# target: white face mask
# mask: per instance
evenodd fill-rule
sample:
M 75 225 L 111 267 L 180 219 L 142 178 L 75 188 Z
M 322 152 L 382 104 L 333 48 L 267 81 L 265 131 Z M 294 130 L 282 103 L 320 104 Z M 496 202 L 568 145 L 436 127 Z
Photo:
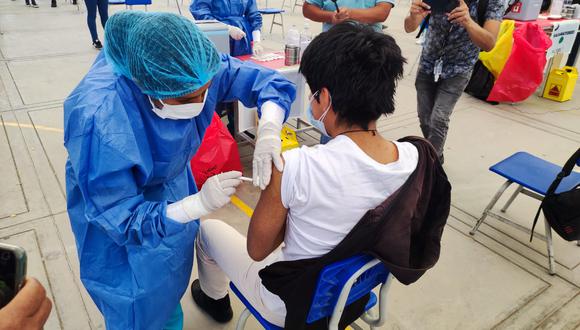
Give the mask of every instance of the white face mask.
M 163 106 L 160 110 L 149 97 L 152 107 L 152 109 L 160 118 L 165 119 L 180 120 L 193 118 L 199 115 L 202 111 L 204 107 L 207 97 L 205 94 L 202 103 L 191 103 L 176 105 L 164 104 L 162 100 L 158 100 Z

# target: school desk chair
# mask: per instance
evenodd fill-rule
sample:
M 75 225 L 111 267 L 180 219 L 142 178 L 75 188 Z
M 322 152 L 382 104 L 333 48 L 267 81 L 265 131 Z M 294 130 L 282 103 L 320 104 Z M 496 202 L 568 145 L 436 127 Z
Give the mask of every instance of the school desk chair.
M 131 10 L 133 9 L 132 5 L 144 5 L 145 7 L 145 11 L 147 11 L 147 6 L 152 4 L 152 0 L 109 0 L 108 3 L 110 5 L 125 5 L 126 9 Z
M 152 4 L 152 0 L 125 0 L 125 4 L 129 7 L 129 11 L 133 9 L 133 5 L 144 5 L 145 7 L 145 11 L 148 11 L 148 5 L 150 5 Z
M 365 311 L 361 317 L 363 321 L 370 325 L 371 329 L 380 326 L 385 322 L 387 315 L 387 293 L 393 277 L 379 260 L 369 255 L 361 254 L 337 262 L 327 266 L 320 273 L 313 298 L 313 302 L 307 318 L 308 325 L 325 317 L 330 317 L 328 330 L 337 330 L 344 308 L 369 293 L 370 297 L 365 307 Z M 244 297 L 234 284 L 230 283 L 231 289 L 245 306 L 237 322 L 236 330 L 243 330 L 249 315 L 253 315 L 266 330 L 277 330 L 282 329 L 264 319 L 251 305 Z M 378 301 L 372 290 L 381 284 Z M 371 309 L 379 302 L 379 314 L 375 316 Z
M 506 218 L 493 212 L 492 209 L 505 191 L 512 183 L 516 183 L 518 186 L 501 210 L 504 213 L 520 193 L 536 199 L 542 201 L 550 185 L 562 169 L 562 167 L 532 155 L 526 152 L 518 152 L 490 167 L 489 170 L 505 178 L 506 180 L 491 200 L 484 210 L 481 216 L 469 234 L 474 235 L 487 216 L 489 215 L 516 228 L 527 232 L 529 229 Z M 534 237 L 546 241 L 548 254 L 548 264 L 549 274 L 555 275 L 555 263 L 551 232 L 551 228 L 548 222 L 544 218 L 545 226 L 545 236 L 541 236 L 537 234 L 533 233 Z M 580 173 L 576 172 L 572 172 L 568 177 L 564 178 L 555 193 L 559 193 L 571 190 L 580 183 Z M 576 243 L 580 245 L 580 241 Z
M 282 29 L 282 34 L 284 37 L 284 24 L 283 15 L 282 15 L 285 11 L 284 9 L 280 8 L 281 9 L 275 8 L 263 8 L 258 10 L 261 15 L 263 16 L 268 15 L 272 15 L 272 20 L 269 33 L 271 34 L 273 29 L 273 26 L 276 25 L 280 26 Z M 276 17 L 278 14 L 280 21 L 276 21 Z

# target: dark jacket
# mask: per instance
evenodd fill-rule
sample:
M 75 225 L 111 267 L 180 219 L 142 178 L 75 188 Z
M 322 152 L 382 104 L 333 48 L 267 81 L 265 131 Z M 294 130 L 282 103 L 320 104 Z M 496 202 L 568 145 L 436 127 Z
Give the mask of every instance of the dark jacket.
M 398 141 L 413 143 L 419 151 L 418 163 L 415 170 L 401 187 L 376 208 L 367 212 L 344 239 L 332 250 L 322 257 L 292 261 L 283 261 L 275 263 L 261 270 L 259 274 L 265 287 L 284 301 L 287 311 L 285 322 L 285 329 L 325 328 L 324 321 L 308 326 L 305 321 L 309 312 L 319 273 L 324 266 L 360 253 L 369 253 L 380 259 L 396 278 L 405 285 L 415 282 L 430 268 L 434 266 L 439 257 L 441 236 L 449 214 L 451 186 L 431 144 L 422 138 L 414 137 L 407 137 Z M 349 315 L 343 315 L 341 326 L 347 325 L 362 313 L 367 297 L 364 301 L 360 301 L 351 308 Z

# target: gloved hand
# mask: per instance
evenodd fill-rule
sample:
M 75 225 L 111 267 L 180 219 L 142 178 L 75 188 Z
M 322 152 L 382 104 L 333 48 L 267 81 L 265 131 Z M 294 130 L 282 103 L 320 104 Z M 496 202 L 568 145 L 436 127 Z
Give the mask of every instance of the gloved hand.
M 246 36 L 245 32 L 241 29 L 237 27 L 233 26 L 229 25 L 231 26 L 228 26 L 228 31 L 231 38 L 235 40 L 240 40 L 244 38 Z
M 236 188 L 241 182 L 240 178 L 243 173 L 236 171 L 230 171 L 210 177 L 204 184 L 201 190 L 196 194 L 191 195 L 175 203 L 168 205 L 166 211 L 166 216 L 179 222 L 185 223 L 199 218 L 205 216 L 229 203 L 231 197 L 235 192 Z
M 253 55 L 258 57 L 262 55 L 264 49 L 263 48 L 260 42 L 258 42 L 254 41 L 253 43 L 252 52 L 253 50 Z
M 270 182 L 272 171 L 272 162 L 279 171 L 283 171 L 283 161 L 281 155 L 281 139 L 280 135 L 285 114 L 284 110 L 274 102 L 268 101 L 262 105 L 262 114 L 258 126 L 257 137 L 254 154 L 253 163 L 253 184 L 260 187 L 263 191 L 267 187 Z
M 254 57 L 255 56 L 260 56 L 263 52 L 264 49 L 263 48 L 261 44 L 261 34 L 260 30 L 253 30 L 252 33 L 253 46 L 252 48 Z

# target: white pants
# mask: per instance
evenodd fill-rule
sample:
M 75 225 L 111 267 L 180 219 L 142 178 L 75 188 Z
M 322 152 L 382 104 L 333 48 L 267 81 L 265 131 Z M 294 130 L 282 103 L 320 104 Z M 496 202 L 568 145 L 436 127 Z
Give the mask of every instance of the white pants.
M 228 293 L 229 281 L 233 283 L 254 308 L 267 320 L 275 325 L 283 327 L 285 322 L 286 309 L 282 300 L 276 295 L 268 291 L 262 284 L 258 272 L 268 265 L 277 261 L 279 257 L 278 250 L 260 262 L 255 262 L 249 257 L 246 246 L 246 238 L 230 226 L 222 221 L 208 219 L 201 222 L 199 233 L 196 242 L 196 252 L 200 285 L 203 292 L 213 299 L 221 299 Z

